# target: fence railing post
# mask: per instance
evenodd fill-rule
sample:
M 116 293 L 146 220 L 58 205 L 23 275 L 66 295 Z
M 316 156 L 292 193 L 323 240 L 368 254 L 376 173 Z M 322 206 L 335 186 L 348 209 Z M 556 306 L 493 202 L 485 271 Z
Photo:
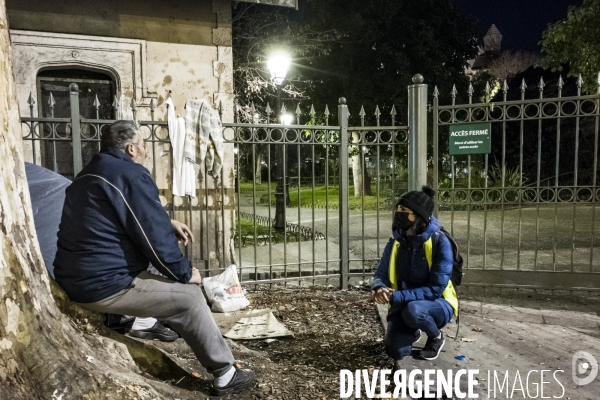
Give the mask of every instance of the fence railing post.
M 408 111 L 409 133 L 408 156 L 408 191 L 420 190 L 420 187 L 427 184 L 427 85 L 423 83 L 424 78 L 421 74 L 417 74 L 412 77 L 413 85 L 408 85 Z
M 436 191 L 436 196 L 434 204 L 434 216 L 438 219 L 439 195 L 439 170 L 440 166 L 439 159 L 439 125 L 438 127 L 439 97 L 438 99 L 439 93 L 436 85 L 433 94 L 433 105 L 432 109 L 433 119 L 433 160 L 432 164 L 433 170 L 433 181 L 432 188 Z
M 339 243 L 340 265 L 340 289 L 347 289 L 349 281 L 349 223 L 348 200 L 349 178 L 349 151 L 348 147 L 349 143 L 348 134 L 348 108 L 346 104 L 346 98 L 339 98 L 338 112 L 338 116 L 340 131 L 340 149 L 339 198 Z
M 69 87 L 70 91 L 71 128 L 73 152 L 73 164 L 74 178 L 82 169 L 81 132 L 81 127 L 79 107 L 79 98 L 78 85 L 75 83 L 71 83 Z

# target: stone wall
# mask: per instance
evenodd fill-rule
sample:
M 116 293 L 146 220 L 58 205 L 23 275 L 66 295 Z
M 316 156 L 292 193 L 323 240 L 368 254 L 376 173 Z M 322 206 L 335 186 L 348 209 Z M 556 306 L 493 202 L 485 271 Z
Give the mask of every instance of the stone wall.
M 150 102 L 153 98 L 156 105 L 155 120 L 166 120 L 165 99 L 172 97 L 178 114 L 185 115 L 184 105 L 187 98 L 205 98 L 216 107 L 222 104 L 223 122 L 233 122 L 233 90 L 231 36 L 231 2 L 227 0 L 211 0 L 188 2 L 169 2 L 150 0 L 63 1 L 58 3 L 41 0 L 8 0 L 7 5 L 14 58 L 13 66 L 21 115 L 29 116 L 28 98 L 31 93 L 37 103 L 36 76 L 42 69 L 71 67 L 96 70 L 108 74 L 115 80 L 121 111 L 121 118 L 132 118 L 130 107 L 131 99 L 137 100 L 137 120 L 150 120 Z M 233 201 L 233 145 L 226 147 L 222 180 L 205 176 L 203 166 L 197 166 L 198 184 L 198 199 L 192 199 L 192 212 L 190 217 L 188 199 L 174 198 L 176 217 L 193 225 L 199 239 L 190 253 L 196 264 L 210 260 L 211 269 L 225 266 L 234 259 L 232 243 Z M 164 203 L 171 200 L 170 187 L 171 171 L 164 155 L 166 150 L 163 145 L 145 165 L 155 173 Z

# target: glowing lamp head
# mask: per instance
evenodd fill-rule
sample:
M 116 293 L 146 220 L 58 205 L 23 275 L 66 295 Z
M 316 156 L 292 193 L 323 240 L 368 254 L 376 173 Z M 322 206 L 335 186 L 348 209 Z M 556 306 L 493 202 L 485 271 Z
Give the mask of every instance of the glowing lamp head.
M 278 53 L 271 56 L 268 61 L 267 66 L 270 72 L 271 76 L 273 80 L 277 85 L 281 85 L 287 74 L 291 61 L 290 57 L 282 53 Z
M 280 118 L 283 125 L 291 125 L 291 124 L 293 120 L 293 116 L 290 114 L 282 114 Z

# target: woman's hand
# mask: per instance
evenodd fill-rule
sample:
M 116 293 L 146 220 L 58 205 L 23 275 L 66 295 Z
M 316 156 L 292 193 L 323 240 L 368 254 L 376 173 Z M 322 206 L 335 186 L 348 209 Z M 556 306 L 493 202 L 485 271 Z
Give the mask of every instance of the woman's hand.
M 193 244 L 194 242 L 194 238 L 193 234 L 188 226 L 180 222 L 175 220 L 171 220 L 171 224 L 174 230 L 179 243 L 183 243 L 186 247 L 190 239 Z
M 374 301 L 378 304 L 384 304 L 389 303 L 390 300 L 392 296 L 393 290 L 393 289 L 385 287 L 381 287 L 379 288 L 371 291 L 372 297 Z

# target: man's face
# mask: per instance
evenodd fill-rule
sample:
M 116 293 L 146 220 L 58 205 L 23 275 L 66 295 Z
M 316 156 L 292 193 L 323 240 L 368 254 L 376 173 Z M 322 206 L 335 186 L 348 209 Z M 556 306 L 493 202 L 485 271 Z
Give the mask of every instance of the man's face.
M 133 161 L 139 164 L 143 164 L 147 157 L 147 151 L 144 140 L 141 134 L 137 131 L 137 137 L 138 139 L 136 143 L 130 143 L 127 147 L 127 154 L 131 157 Z

